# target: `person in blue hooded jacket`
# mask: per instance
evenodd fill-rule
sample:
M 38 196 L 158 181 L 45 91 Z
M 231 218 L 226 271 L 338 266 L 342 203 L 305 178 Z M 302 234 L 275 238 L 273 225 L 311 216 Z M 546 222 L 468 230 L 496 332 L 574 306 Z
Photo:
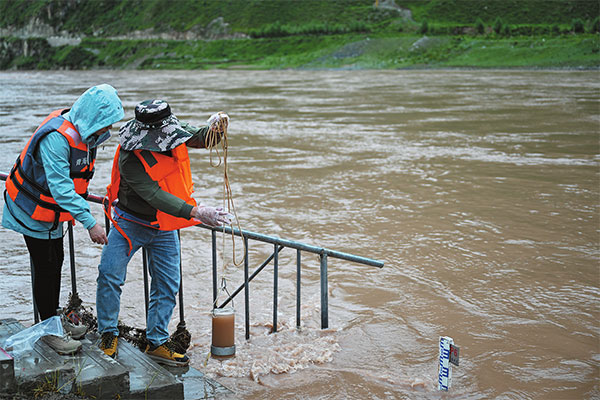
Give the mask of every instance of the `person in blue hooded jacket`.
M 109 138 L 112 125 L 123 118 L 124 111 L 116 90 L 108 84 L 102 84 L 88 89 L 77 99 L 70 109 L 60 109 L 51 113 L 36 130 L 17 159 L 6 181 L 5 200 L 2 219 L 2 225 L 23 235 L 31 257 L 34 300 L 42 321 L 56 315 L 59 306 L 61 271 L 64 258 L 63 241 L 63 222 L 77 220 L 87 229 L 91 240 L 98 244 L 107 244 L 108 240 L 103 227 L 95 220 L 85 199 L 89 182 L 93 175 L 97 147 Z M 87 328 L 61 315 L 66 333 L 65 337 L 45 336 L 44 341 L 61 354 L 71 354 L 81 349 L 81 344 L 77 339 L 85 335 Z

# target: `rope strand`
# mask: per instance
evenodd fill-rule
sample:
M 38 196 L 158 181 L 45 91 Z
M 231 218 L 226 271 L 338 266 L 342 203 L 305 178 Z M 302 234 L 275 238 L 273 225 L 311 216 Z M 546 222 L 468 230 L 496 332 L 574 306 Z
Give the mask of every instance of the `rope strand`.
M 242 230 L 234 203 L 233 196 L 229 180 L 228 166 L 227 162 L 228 150 L 228 137 L 227 132 L 228 124 L 226 119 L 222 118 L 210 127 L 205 138 L 205 147 L 209 149 L 210 159 L 210 165 L 216 168 L 223 165 L 223 209 L 234 215 L 236 225 L 240 232 L 244 249 L 243 257 L 238 263 L 236 260 L 235 236 L 232 229 L 231 235 L 232 241 L 232 251 L 233 265 L 240 266 L 245 258 L 246 250 L 246 246 Z M 223 229 L 223 239 L 222 243 L 223 249 L 221 254 L 224 272 L 227 266 L 224 261 L 225 245 L 225 235 Z M 222 155 L 219 151 L 219 141 L 221 144 Z M 214 158 L 217 158 L 219 162 L 215 162 Z M 213 159 L 213 152 L 216 154 Z

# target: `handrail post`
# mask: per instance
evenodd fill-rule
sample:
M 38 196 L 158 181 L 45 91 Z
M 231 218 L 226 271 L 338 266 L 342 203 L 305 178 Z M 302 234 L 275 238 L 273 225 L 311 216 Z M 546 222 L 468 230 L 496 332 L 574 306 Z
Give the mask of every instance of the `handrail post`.
M 245 310 L 245 337 L 248 341 L 250 336 L 249 317 L 249 271 L 248 248 L 248 239 L 244 236 L 244 246 L 245 250 L 244 265 L 244 272 Z
M 144 248 L 142 248 L 143 270 L 144 289 L 145 303 L 145 308 L 146 322 L 148 319 L 149 298 L 148 277 L 148 269 L 147 250 Z
M 31 271 L 32 293 L 33 306 L 34 318 L 34 323 L 36 324 L 38 323 L 40 319 L 35 296 L 35 279 L 33 259 L 32 258 L 30 254 L 30 267 Z
M 75 261 L 74 248 L 73 225 L 72 221 L 68 221 L 68 234 L 69 244 L 70 266 L 71 275 L 72 295 L 74 295 L 77 293 L 76 278 Z
M 183 275 L 182 262 L 181 243 L 181 239 L 180 230 L 177 230 L 177 234 L 179 243 L 179 255 L 180 259 L 179 266 L 180 279 L 179 296 L 179 311 L 180 323 L 185 329 L 184 313 L 184 309 L 183 286 Z
M 105 220 L 105 230 L 107 237 L 110 232 L 110 221 L 109 217 L 105 214 L 104 216 Z
M 296 324 L 297 328 L 300 328 L 301 322 L 300 323 L 301 317 L 301 250 L 297 249 L 296 270 L 297 268 L 296 275 L 297 280 L 296 285 Z
M 274 244 L 274 254 L 273 263 L 274 267 L 273 276 L 274 281 L 273 308 L 273 333 L 277 332 L 277 316 L 278 300 L 277 302 L 278 296 L 278 253 L 279 253 L 277 244 Z
M 328 291 L 327 268 L 327 254 L 324 252 L 320 254 L 320 264 L 321 302 L 321 329 L 328 329 Z
M 212 241 L 212 264 L 213 286 L 213 308 L 217 308 L 216 299 L 217 301 L 217 254 L 216 245 L 217 247 L 216 238 L 216 231 L 212 229 L 211 233 Z

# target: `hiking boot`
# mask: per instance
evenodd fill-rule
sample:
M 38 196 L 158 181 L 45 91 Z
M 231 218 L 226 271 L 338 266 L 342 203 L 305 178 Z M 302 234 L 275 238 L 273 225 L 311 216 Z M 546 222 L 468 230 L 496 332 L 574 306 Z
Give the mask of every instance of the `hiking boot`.
M 42 340 L 54 350 L 58 353 L 62 355 L 70 355 L 75 353 L 81 349 L 82 345 L 80 341 L 72 339 L 68 334 L 62 337 L 51 335 L 43 336 Z
M 104 332 L 101 337 L 101 341 L 99 347 L 106 355 L 112 358 L 116 358 L 117 353 L 118 337 L 109 332 Z
M 174 350 L 174 344 L 169 340 L 159 346 L 148 345 L 145 352 L 151 358 L 158 363 L 170 366 L 180 367 L 188 365 L 190 361 L 189 357 L 187 355 L 178 353 Z
M 87 331 L 87 326 L 82 323 L 80 317 L 73 310 L 67 314 L 61 311 L 59 314 L 61 318 L 62 325 L 65 332 L 69 333 L 72 338 L 77 340 L 83 338 Z

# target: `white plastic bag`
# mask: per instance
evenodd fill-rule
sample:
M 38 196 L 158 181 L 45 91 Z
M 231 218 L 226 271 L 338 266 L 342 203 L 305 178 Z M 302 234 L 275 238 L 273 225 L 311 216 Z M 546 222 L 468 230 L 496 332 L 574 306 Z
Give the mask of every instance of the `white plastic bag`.
M 44 336 L 51 335 L 60 336 L 64 335 L 63 327 L 59 316 L 54 316 L 12 335 L 6 339 L 2 347 L 15 358 L 19 358 L 21 354 L 32 349 L 38 339 Z

